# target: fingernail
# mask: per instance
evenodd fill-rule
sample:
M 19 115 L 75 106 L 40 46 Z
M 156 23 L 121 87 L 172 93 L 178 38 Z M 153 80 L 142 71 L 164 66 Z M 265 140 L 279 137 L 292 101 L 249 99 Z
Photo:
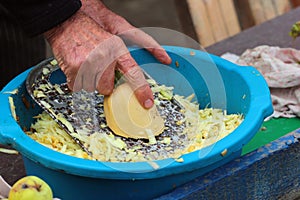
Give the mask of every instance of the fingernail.
M 154 100 L 148 99 L 144 102 L 144 107 L 147 108 L 151 108 L 152 107 L 154 102 L 152 101 Z

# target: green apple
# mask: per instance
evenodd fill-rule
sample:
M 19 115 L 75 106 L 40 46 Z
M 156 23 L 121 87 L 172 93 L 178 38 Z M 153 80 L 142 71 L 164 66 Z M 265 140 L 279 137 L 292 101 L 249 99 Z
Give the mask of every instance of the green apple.
M 36 176 L 27 176 L 18 180 L 12 187 L 9 193 L 8 200 L 52 200 L 53 198 L 53 194 L 51 189 L 49 185 L 44 181 L 40 178 Z

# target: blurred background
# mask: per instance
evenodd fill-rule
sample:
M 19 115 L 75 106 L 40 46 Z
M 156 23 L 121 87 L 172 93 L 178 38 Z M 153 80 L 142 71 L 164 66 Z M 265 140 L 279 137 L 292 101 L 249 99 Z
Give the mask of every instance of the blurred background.
M 115 12 L 124 17 L 134 25 L 138 27 L 161 27 L 170 29 L 181 32 L 200 42 L 202 46 L 206 47 L 236 34 L 253 26 L 257 25 L 281 15 L 299 6 L 300 4 L 300 0 L 162 0 L 164 1 L 156 0 L 103 0 L 104 3 Z
M 292 10 L 300 5 L 300 0 L 121 0 L 103 0 L 104 3 L 112 10 L 125 18 L 136 27 L 161 27 L 180 32 L 199 42 L 204 48 L 234 35 L 244 30 L 260 24 Z M 3 11 L 0 6 L 0 88 L 7 84 L 15 76 L 46 58 L 52 56 L 52 52 L 41 36 L 34 38 L 26 38 L 21 29 L 11 22 L 8 23 Z M 300 20 L 300 15 L 299 19 L 295 19 L 295 22 Z

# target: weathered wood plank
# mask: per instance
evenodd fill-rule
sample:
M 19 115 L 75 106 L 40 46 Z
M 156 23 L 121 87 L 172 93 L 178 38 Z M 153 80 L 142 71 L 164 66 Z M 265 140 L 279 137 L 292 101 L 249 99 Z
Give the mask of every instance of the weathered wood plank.
M 186 0 L 196 33 L 198 39 L 203 46 L 207 46 L 240 32 L 241 30 L 264 22 L 289 11 L 294 7 L 295 1 L 289 0 Z
M 193 22 L 196 32 L 202 46 L 207 46 L 212 44 L 216 42 L 214 38 L 210 20 L 209 19 L 207 11 L 204 2 L 201 0 L 187 0 L 188 5 Z
M 210 25 L 212 28 L 213 33 L 215 41 L 219 41 L 228 37 L 229 36 L 226 29 L 225 24 L 225 22 L 221 12 L 222 12 L 219 4 L 217 0 L 203 0 L 204 3 L 207 11 L 210 23 Z
M 248 0 L 235 0 L 236 12 L 237 13 L 240 24 L 242 30 L 249 28 L 255 25 L 255 23 L 252 11 L 251 10 L 250 5 Z
M 291 4 L 289 0 L 273 0 L 273 2 L 275 6 L 277 15 L 281 15 L 291 10 L 292 6 L 291 8 Z
M 259 24 L 265 21 L 266 21 L 266 20 L 263 8 L 261 4 L 261 1 L 259 0 L 247 0 L 249 1 L 249 5 L 252 12 L 253 18 L 255 22 L 255 24 Z
M 277 16 L 276 10 L 274 4 L 272 0 L 261 0 L 261 5 L 264 12 L 265 20 L 269 20 L 275 17 L 276 16 Z
M 234 5 L 233 0 L 218 0 L 219 5 L 220 5 L 222 17 L 224 20 L 228 36 L 231 36 L 236 34 L 240 32 L 241 30 L 237 15 L 236 10 Z
M 176 9 L 178 17 L 179 18 L 181 27 L 184 34 L 199 42 L 201 42 L 200 41 L 197 35 L 194 25 L 193 20 L 191 16 L 189 8 L 186 0 L 174 0 L 174 2 Z

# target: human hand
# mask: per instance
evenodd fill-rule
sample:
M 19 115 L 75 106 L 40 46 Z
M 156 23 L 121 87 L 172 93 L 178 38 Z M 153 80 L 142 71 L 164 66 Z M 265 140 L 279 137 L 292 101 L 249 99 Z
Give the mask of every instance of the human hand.
M 81 10 L 97 22 L 103 29 L 112 34 L 120 36 L 120 37 L 129 41 L 134 44 L 146 49 L 159 61 L 164 64 L 171 64 L 171 59 L 166 52 L 152 37 L 141 30 L 133 26 L 126 20 L 122 17 L 116 14 L 110 10 L 99 0 L 82 0 L 82 6 Z
M 115 70 L 119 70 L 125 77 L 135 92 L 135 94 L 140 104 L 146 108 L 152 107 L 154 101 L 152 92 L 141 70 L 135 61 L 131 56 L 121 38 L 106 31 L 102 28 L 92 19 L 80 10 L 77 13 L 60 25 L 48 31 L 44 34 L 49 43 L 52 48 L 53 53 L 58 62 L 59 65 L 66 76 L 69 88 L 75 91 L 83 89 L 91 92 L 97 90 L 100 94 L 108 95 L 112 93 L 114 86 L 114 80 Z

